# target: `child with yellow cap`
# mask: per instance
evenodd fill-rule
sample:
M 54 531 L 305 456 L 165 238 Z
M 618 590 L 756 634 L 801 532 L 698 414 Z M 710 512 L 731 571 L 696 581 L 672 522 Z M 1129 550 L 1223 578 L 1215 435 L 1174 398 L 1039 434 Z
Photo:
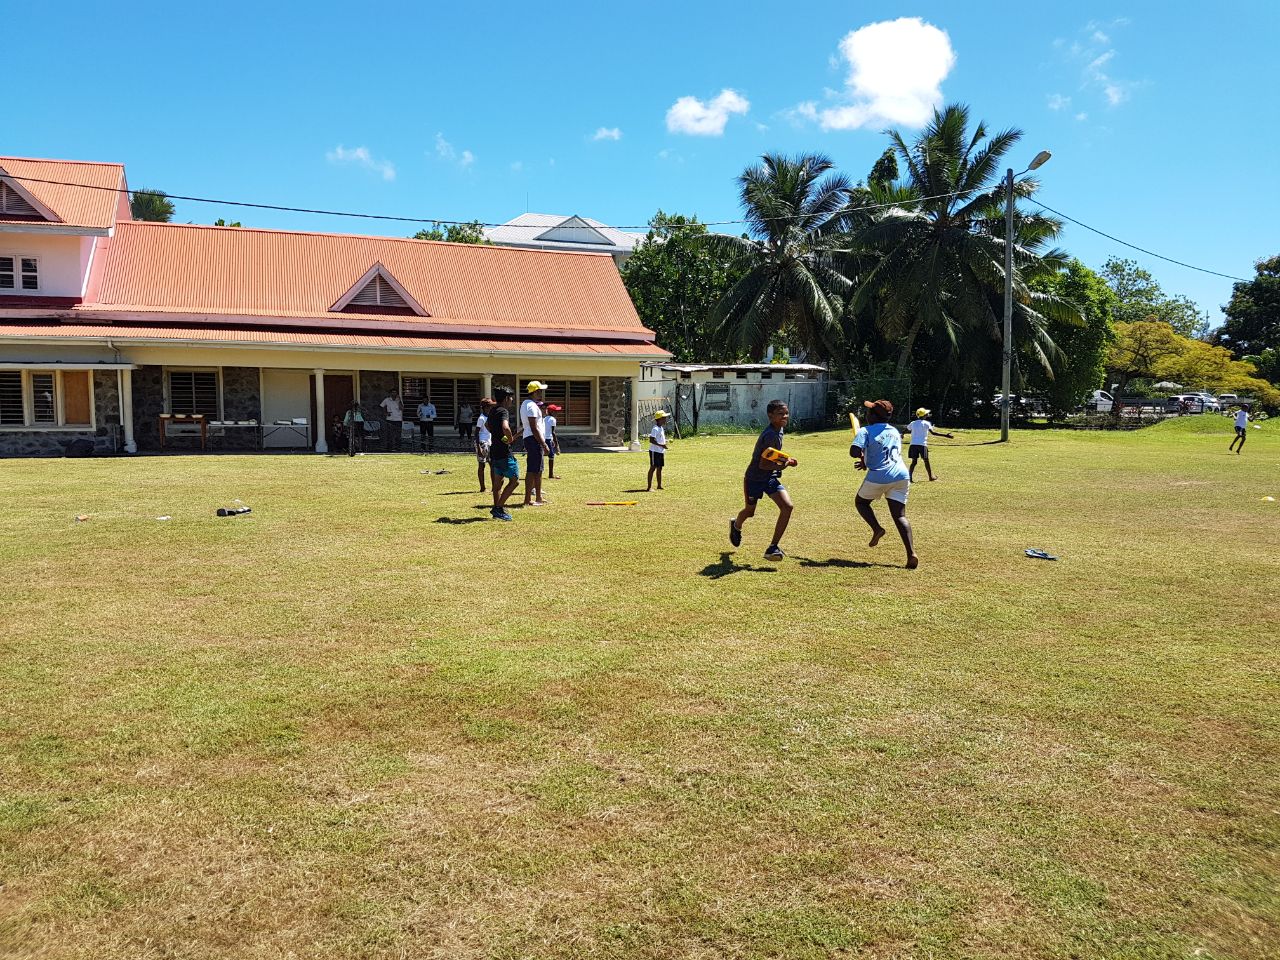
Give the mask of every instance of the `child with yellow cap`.
M 668 442 L 665 432 L 665 425 L 668 415 L 665 411 L 659 410 L 654 414 L 655 424 L 649 435 L 649 445 L 648 449 L 650 463 L 647 481 L 646 492 L 651 491 L 656 472 L 657 484 L 657 490 L 663 490 L 662 474 Z
M 908 454 L 910 462 L 909 469 L 910 480 L 914 483 L 914 472 L 918 460 L 923 458 L 930 482 L 938 479 L 932 472 L 928 449 L 928 438 L 930 434 L 954 439 L 953 434 L 936 431 L 928 418 L 931 412 L 928 408 L 921 407 L 916 410 L 916 418 L 909 423 L 910 443 Z

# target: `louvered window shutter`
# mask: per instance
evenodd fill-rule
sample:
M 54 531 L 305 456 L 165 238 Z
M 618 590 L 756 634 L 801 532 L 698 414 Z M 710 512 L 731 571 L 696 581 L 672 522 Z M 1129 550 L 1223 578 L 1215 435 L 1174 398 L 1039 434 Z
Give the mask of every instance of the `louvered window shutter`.
M 0 214 L 11 216 L 39 216 L 39 212 L 17 192 L 11 189 L 7 183 L 0 181 Z
M 350 305 L 402 307 L 408 307 L 407 303 L 394 288 L 379 275 L 375 275 L 357 295 L 350 300 Z

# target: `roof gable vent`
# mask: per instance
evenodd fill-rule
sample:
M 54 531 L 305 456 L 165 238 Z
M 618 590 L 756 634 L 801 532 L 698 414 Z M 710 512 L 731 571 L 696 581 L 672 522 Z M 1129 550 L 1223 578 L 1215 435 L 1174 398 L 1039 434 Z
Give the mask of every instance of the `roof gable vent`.
M 12 188 L 6 181 L 0 180 L 0 215 L 11 217 L 30 217 L 34 219 L 44 219 L 43 215 L 24 197 Z
M 582 217 L 574 215 L 568 218 L 535 237 L 538 241 L 553 241 L 557 242 L 613 245 L 612 241 Z
M 431 316 L 386 269 L 381 263 L 375 263 L 349 290 L 329 308 L 333 312 L 406 314 Z

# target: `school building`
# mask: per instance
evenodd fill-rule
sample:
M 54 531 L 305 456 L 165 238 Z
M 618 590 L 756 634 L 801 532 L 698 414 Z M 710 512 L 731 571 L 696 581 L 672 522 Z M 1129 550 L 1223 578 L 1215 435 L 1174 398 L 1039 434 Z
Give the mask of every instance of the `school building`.
M 447 424 L 465 403 L 534 378 L 548 383 L 547 399 L 561 406 L 559 433 L 568 444 L 613 447 L 637 438 L 641 363 L 669 358 L 639 320 L 610 255 L 377 237 L 145 222 L 131 219 L 124 166 L 119 164 L 0 158 L 0 456 L 58 456 L 74 447 L 103 454 L 201 448 L 193 441 L 197 430 L 222 449 L 329 449 L 336 422 L 357 398 L 371 417 L 390 389 L 400 389 L 408 417 L 421 398 L 430 398 Z

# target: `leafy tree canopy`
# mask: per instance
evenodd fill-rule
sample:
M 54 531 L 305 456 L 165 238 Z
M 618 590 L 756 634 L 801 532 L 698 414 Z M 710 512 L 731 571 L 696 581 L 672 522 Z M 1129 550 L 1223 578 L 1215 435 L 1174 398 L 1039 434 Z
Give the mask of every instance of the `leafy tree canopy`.
M 156 222 L 170 222 L 176 210 L 174 205 L 163 191 L 149 189 L 141 189 L 132 192 L 130 203 L 133 220 Z
M 242 227 L 242 223 L 239 221 L 227 221 L 222 218 L 218 218 L 213 224 L 214 226 L 227 227 Z
M 424 228 L 413 235 L 412 239 L 484 245 L 494 245 L 485 237 L 483 227 L 480 221 L 476 220 L 468 223 L 437 225 L 428 230 Z
M 694 217 L 666 213 L 660 209 L 649 222 L 651 231 L 622 267 L 622 277 L 642 322 L 656 333 L 659 345 L 672 352 L 676 360 L 691 362 L 733 362 L 742 358 L 739 354 L 716 343 L 712 318 L 716 303 L 741 276 L 742 270 L 703 241 L 708 229 Z
M 1119 322 L 1132 323 L 1152 320 L 1166 322 L 1181 336 L 1202 339 L 1208 335 L 1210 328 L 1209 315 L 1188 298 L 1182 295 L 1168 296 L 1150 272 L 1142 268 L 1133 260 L 1112 257 L 1105 262 L 1101 273 L 1116 295 L 1116 318 Z
M 1256 263 L 1256 276 L 1251 281 L 1235 283 L 1230 302 L 1223 307 L 1226 321 L 1217 333 L 1216 341 L 1230 348 L 1237 357 L 1260 354 L 1266 350 L 1280 351 L 1280 256 L 1274 256 Z
M 1027 380 L 1030 391 L 1045 396 L 1052 408 L 1060 413 L 1072 410 L 1103 382 L 1108 348 L 1115 337 L 1113 318 L 1116 302 L 1115 294 L 1102 277 L 1075 258 L 1063 269 L 1034 276 L 1028 282 L 1029 288 L 1054 295 L 1071 304 L 1080 311 L 1083 323 L 1065 323 L 1059 320 L 1049 321 L 1048 332 L 1062 353 L 1062 360 L 1051 379 L 1037 366 L 1029 366 Z

